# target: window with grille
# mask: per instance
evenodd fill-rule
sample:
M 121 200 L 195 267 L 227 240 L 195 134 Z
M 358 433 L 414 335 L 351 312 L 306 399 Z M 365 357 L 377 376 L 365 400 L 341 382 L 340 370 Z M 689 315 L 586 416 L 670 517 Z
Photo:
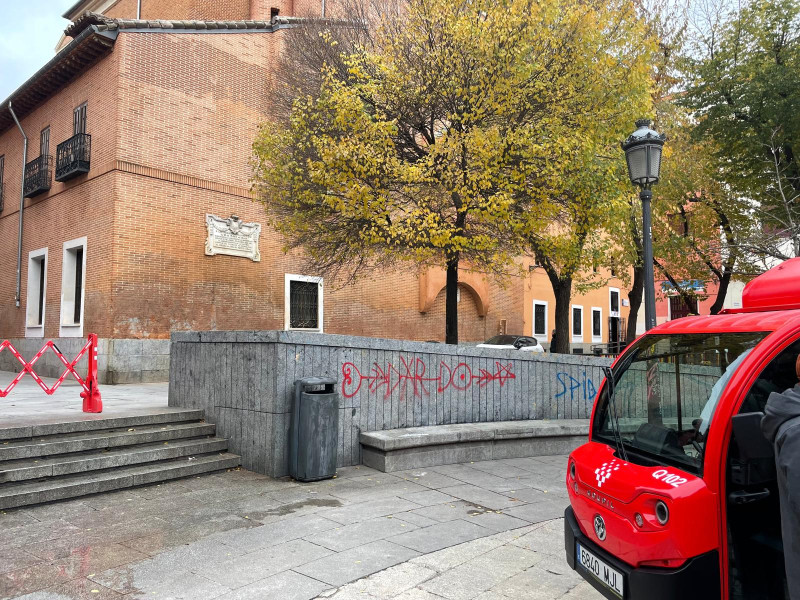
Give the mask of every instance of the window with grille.
M 572 306 L 572 333 L 573 341 L 579 342 L 583 341 L 583 306 Z
M 47 269 L 47 247 L 29 252 L 28 267 L 28 275 L 26 301 L 26 337 L 43 337 L 46 307 Z
M 540 339 L 546 339 L 547 335 L 547 304 L 548 303 L 534 300 L 533 305 L 533 335 Z
M 592 307 L 592 342 L 598 343 L 602 341 L 602 309 L 598 307 Z
M 74 109 L 74 114 L 73 130 L 74 135 L 86 133 L 86 125 L 87 107 L 87 103 L 84 103 Z
M 49 126 L 43 129 L 40 134 L 40 156 L 44 156 L 49 155 L 50 127 Z
M 318 277 L 313 277 L 294 275 L 286 275 L 286 329 L 296 329 L 313 330 L 322 332 L 322 279 Z
M 610 309 L 611 313 L 617 313 L 617 317 L 620 309 L 619 292 L 616 290 L 610 290 Z
M 63 243 L 61 304 L 60 335 L 64 337 L 83 337 L 84 295 L 86 255 L 86 237 L 73 240 Z

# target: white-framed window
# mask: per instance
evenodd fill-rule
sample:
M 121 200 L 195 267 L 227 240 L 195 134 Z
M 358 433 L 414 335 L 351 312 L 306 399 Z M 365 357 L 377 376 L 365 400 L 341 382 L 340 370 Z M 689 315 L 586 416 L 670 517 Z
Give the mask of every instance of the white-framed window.
M 83 237 L 63 243 L 61 295 L 60 322 L 60 337 L 83 337 L 83 322 L 85 289 L 86 253 L 87 238 Z
M 533 300 L 532 311 L 532 335 L 540 342 L 548 340 L 548 302 L 544 301 Z
M 591 337 L 593 343 L 602 343 L 602 307 L 591 307 L 591 313 L 592 317 L 591 324 Z
M 46 313 L 48 248 L 42 248 L 37 250 L 30 251 L 28 261 L 28 273 L 26 303 L 26 337 L 43 337 Z
M 620 317 L 620 290 L 617 288 L 613 288 L 609 287 L 609 317 Z
M 579 305 L 572 305 L 571 313 L 572 319 L 572 329 L 571 327 L 572 335 L 572 342 L 577 343 L 582 343 L 584 339 L 583 328 L 583 306 Z
M 323 333 L 323 278 L 321 277 L 285 274 L 285 330 L 292 330 L 311 331 Z

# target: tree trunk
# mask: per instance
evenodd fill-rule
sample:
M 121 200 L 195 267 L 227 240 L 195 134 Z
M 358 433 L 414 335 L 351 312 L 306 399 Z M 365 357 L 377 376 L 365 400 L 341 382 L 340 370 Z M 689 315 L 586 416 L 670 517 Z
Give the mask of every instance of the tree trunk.
M 568 354 L 570 350 L 571 331 L 570 330 L 570 322 L 572 278 L 564 279 L 551 280 L 555 298 L 555 343 L 551 345 L 551 353 L 563 353 Z
M 637 334 L 637 329 L 638 313 L 642 304 L 644 285 L 644 267 L 640 264 L 633 267 L 633 279 L 632 286 L 628 294 L 630 304 L 630 308 L 627 325 L 626 340 L 629 343 L 635 339 Z
M 450 344 L 458 344 L 458 277 L 459 255 L 458 253 L 449 258 L 447 262 L 446 279 L 446 306 L 445 343 Z
M 718 292 L 715 302 L 710 308 L 710 315 L 717 315 L 723 308 L 732 274 L 729 270 L 726 270 L 721 278 L 720 277 Z

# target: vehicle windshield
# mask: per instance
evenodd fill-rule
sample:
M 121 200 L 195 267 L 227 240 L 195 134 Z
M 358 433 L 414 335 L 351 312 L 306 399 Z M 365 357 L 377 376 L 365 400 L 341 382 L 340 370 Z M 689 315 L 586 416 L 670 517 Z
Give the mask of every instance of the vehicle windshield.
M 642 337 L 614 369 L 615 388 L 614 402 L 621 440 L 628 452 L 643 456 L 659 464 L 671 464 L 701 475 L 704 448 L 717 404 L 728 382 L 738 366 L 767 333 L 744 333 L 652 335 Z M 614 426 L 605 385 L 595 413 L 593 436 L 599 441 L 615 446 Z
M 513 345 L 517 340 L 519 336 L 503 335 L 497 335 L 487 340 L 484 344 L 495 345 Z

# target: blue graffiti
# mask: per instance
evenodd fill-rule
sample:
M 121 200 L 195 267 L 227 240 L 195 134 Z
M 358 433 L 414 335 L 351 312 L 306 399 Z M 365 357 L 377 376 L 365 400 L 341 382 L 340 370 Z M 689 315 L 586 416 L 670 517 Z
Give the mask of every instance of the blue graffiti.
M 583 401 L 593 400 L 597 392 L 592 380 L 588 377 L 585 371 L 582 374 L 582 379 L 577 379 L 565 372 L 560 372 L 556 373 L 556 377 L 560 390 L 555 396 L 556 399 L 566 396 L 568 391 L 570 401 L 576 400 L 576 393 L 579 400 L 582 396 Z

